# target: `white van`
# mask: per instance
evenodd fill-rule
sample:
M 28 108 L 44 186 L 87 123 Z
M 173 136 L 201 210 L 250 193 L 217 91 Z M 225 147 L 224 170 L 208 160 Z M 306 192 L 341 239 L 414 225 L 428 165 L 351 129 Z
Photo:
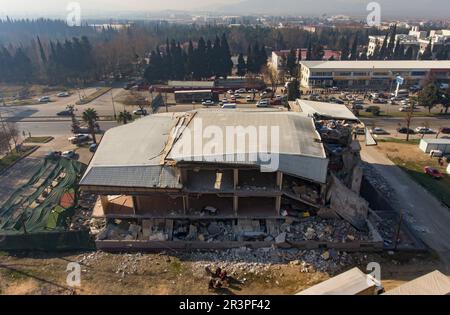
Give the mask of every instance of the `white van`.
M 222 105 L 221 108 L 224 109 L 235 109 L 236 107 L 236 103 L 226 103 Z

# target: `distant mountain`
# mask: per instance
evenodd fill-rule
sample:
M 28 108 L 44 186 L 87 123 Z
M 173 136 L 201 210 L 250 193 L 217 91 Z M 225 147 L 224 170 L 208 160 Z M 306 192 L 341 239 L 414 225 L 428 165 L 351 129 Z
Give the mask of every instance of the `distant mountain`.
M 366 16 L 368 13 L 365 6 L 372 1 L 356 0 L 243 0 L 242 2 L 234 4 L 215 7 L 215 11 L 226 13 L 245 15 L 250 14 L 290 15 L 319 15 L 326 14 L 331 15 L 340 14 L 358 16 Z M 450 18 L 450 0 L 375 0 L 381 7 L 381 15 L 387 17 L 435 18 L 435 17 Z

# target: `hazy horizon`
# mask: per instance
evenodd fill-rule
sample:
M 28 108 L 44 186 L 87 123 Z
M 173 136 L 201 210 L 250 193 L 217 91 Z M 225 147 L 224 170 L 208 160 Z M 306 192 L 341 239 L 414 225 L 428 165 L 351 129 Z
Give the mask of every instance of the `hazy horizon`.
M 59 16 L 64 17 L 67 13 L 67 5 L 71 2 L 78 2 L 81 7 L 82 13 L 91 17 L 103 17 L 110 12 L 121 12 L 125 14 L 140 13 L 156 13 L 160 11 L 174 10 L 179 11 L 208 11 L 214 13 L 230 13 L 240 15 L 262 14 L 283 15 L 311 15 L 334 14 L 361 15 L 367 14 L 366 7 L 370 1 L 360 0 L 279 0 L 275 3 L 271 0 L 167 0 L 163 2 L 155 0 L 129 0 L 125 2 L 121 0 L 80 0 L 76 1 L 48 0 L 35 1 L 31 0 L 0 0 L 0 17 L 8 16 L 17 17 L 52 17 Z M 416 3 L 406 0 L 378 0 L 381 6 L 382 14 L 387 17 L 436 18 L 450 18 L 450 0 L 421 0 Z

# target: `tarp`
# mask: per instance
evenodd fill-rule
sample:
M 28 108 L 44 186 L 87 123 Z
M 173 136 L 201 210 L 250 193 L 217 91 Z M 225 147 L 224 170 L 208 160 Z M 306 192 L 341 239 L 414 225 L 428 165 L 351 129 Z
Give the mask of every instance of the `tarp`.
M 81 176 L 85 169 L 85 165 L 76 161 L 62 158 L 58 160 L 45 159 L 27 183 L 18 188 L 4 204 L 0 208 L 0 235 L 41 233 L 48 231 L 61 231 L 65 230 L 67 224 L 74 211 L 75 200 L 68 200 L 75 197 L 75 189 Z

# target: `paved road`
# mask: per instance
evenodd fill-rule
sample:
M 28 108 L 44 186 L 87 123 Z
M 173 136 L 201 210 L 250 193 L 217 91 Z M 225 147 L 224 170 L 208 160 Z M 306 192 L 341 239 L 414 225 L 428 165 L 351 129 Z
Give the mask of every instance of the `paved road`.
M 419 237 L 431 248 L 436 251 L 447 268 L 447 272 L 450 272 L 450 212 L 448 208 L 442 206 L 439 201 L 421 186 L 414 181 L 404 172 L 388 159 L 385 155 L 381 153 L 374 147 L 370 147 L 362 146 L 361 156 L 363 160 L 371 164 L 387 181 L 395 192 L 399 202 L 398 203 L 402 209 L 406 213 L 412 228 L 416 230 Z
M 66 109 L 67 105 L 73 105 L 79 98 L 78 93 L 75 93 L 66 98 L 59 98 L 52 96 L 52 102 L 34 105 L 10 106 L 0 106 L 0 112 L 4 118 L 9 118 L 14 117 L 15 120 L 26 120 L 30 118 L 49 117 L 56 117 L 57 113 Z M 100 116 L 113 116 L 113 105 L 112 98 L 116 96 L 124 90 L 120 88 L 115 88 L 89 103 L 84 105 L 76 105 L 77 113 L 76 113 L 78 117 L 86 108 L 94 108 Z M 84 93 L 86 96 L 96 91 L 96 88 L 84 89 Z M 121 111 L 122 109 L 120 105 L 116 104 L 118 106 L 117 111 Z
M 46 121 L 44 122 L 20 122 L 16 123 L 18 129 L 21 134 L 23 130 L 27 136 L 29 132 L 33 136 L 71 136 L 71 121 L 65 121 L 61 122 L 57 121 Z M 113 121 L 101 121 L 99 122 L 101 130 L 105 131 L 118 125 L 118 123 Z
M 405 126 L 406 122 L 405 118 L 392 117 L 390 118 L 363 118 L 361 119 L 369 128 L 373 126 L 382 128 L 392 133 L 396 133 L 396 129 L 400 126 Z M 413 118 L 411 124 L 411 128 L 413 129 L 419 126 L 427 126 L 432 129 L 437 130 L 442 127 L 450 127 L 450 118 L 430 117 L 420 117 L 418 118 Z

